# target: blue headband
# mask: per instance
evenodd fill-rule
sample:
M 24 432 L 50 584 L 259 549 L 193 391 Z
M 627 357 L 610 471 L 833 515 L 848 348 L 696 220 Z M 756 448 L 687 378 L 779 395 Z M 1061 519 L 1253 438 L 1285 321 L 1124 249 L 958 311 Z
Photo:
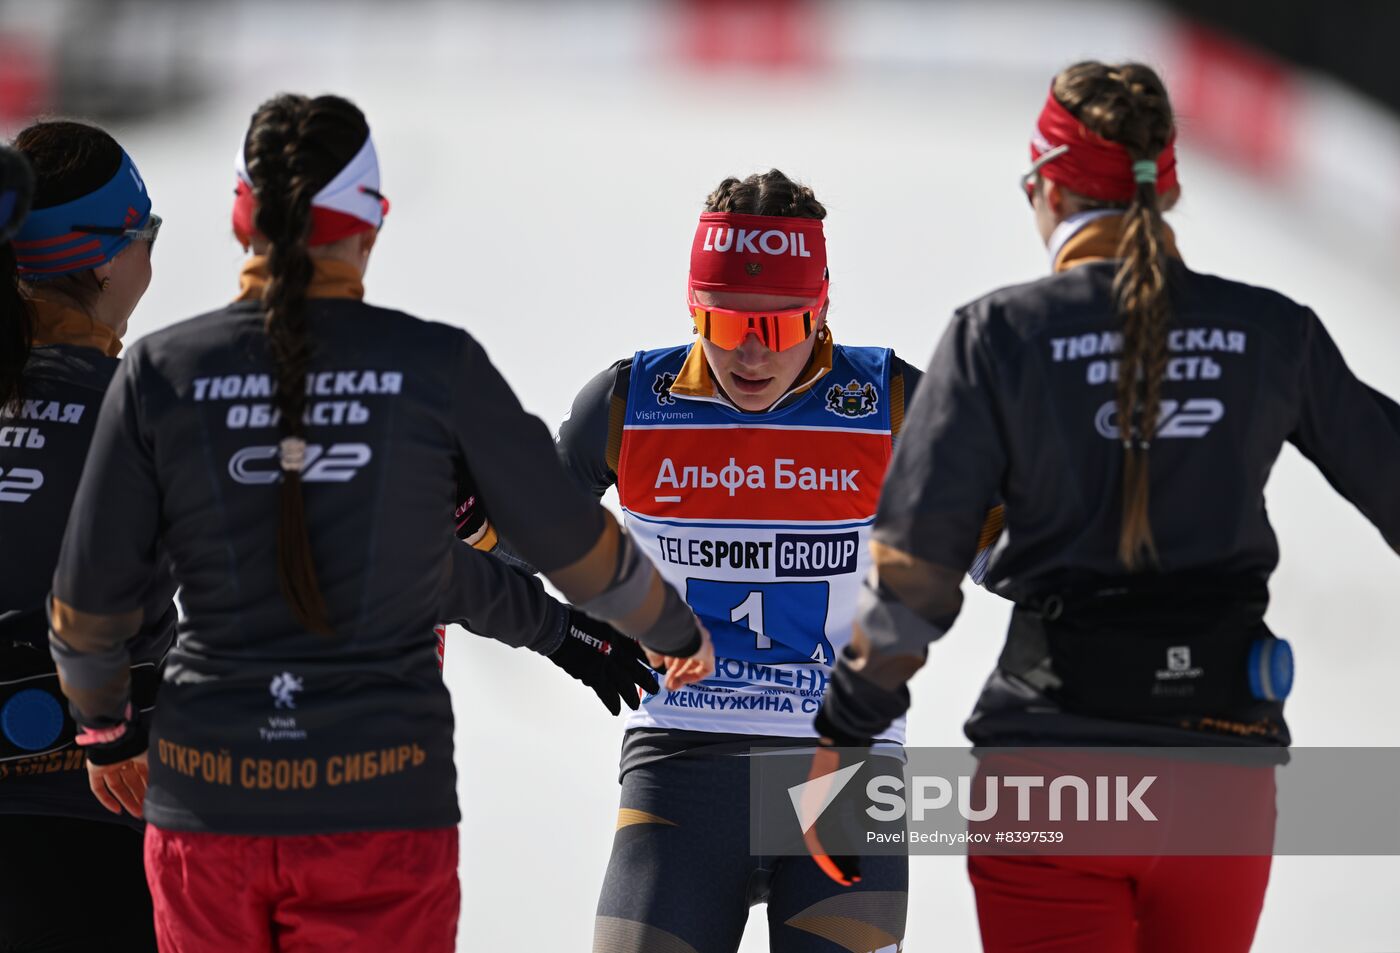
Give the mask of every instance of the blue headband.
M 121 230 L 142 228 L 149 218 L 152 204 L 144 183 L 129 156 L 123 151 L 121 164 L 113 177 L 97 190 L 65 204 L 33 210 L 13 241 L 20 278 L 30 281 L 42 280 L 98 267 L 112 259 L 133 240 Z M 102 228 L 102 233 L 83 230 L 87 228 Z

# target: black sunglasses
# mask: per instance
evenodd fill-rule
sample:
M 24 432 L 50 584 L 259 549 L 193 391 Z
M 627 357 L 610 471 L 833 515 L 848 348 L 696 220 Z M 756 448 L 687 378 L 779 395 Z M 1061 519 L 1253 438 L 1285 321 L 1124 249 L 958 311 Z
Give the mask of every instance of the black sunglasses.
M 73 231 L 94 234 L 122 236 L 134 240 L 146 241 L 153 249 L 163 221 L 162 217 L 153 213 L 148 216 L 147 223 L 141 228 L 128 228 L 117 226 L 76 225 L 71 226 Z

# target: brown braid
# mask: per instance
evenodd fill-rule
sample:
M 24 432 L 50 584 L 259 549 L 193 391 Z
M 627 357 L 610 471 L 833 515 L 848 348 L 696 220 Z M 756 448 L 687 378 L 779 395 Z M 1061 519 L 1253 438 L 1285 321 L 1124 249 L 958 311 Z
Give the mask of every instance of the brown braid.
M 282 438 L 305 439 L 306 379 L 314 347 L 307 321 L 306 296 L 314 271 L 308 245 L 312 199 L 358 152 L 369 133 L 362 113 L 350 102 L 335 96 L 308 97 L 285 94 L 265 102 L 254 115 L 245 142 L 245 158 L 257 203 L 253 226 L 269 243 L 267 255 L 270 279 L 264 292 L 265 324 L 276 382 L 275 396 Z M 300 624 L 308 631 L 332 635 L 327 604 L 318 581 L 307 525 L 301 472 L 283 470 L 277 542 L 278 575 L 283 595 Z
M 1170 313 L 1167 282 L 1167 240 L 1155 183 L 1140 183 L 1126 210 L 1118 255 L 1121 261 L 1113 282 L 1116 309 L 1123 319 L 1123 345 L 1119 363 L 1116 397 L 1119 432 L 1124 448 L 1123 506 L 1118 558 L 1133 571 L 1155 564 L 1157 555 L 1149 514 L 1150 465 L 1149 450 L 1157 428 L 1168 357 L 1167 336 Z M 1087 61 L 1068 68 L 1055 77 L 1054 96 L 1091 131 L 1126 148 L 1131 161 L 1156 160 L 1173 135 L 1173 115 L 1165 87 L 1153 69 L 1136 63 L 1115 65 Z

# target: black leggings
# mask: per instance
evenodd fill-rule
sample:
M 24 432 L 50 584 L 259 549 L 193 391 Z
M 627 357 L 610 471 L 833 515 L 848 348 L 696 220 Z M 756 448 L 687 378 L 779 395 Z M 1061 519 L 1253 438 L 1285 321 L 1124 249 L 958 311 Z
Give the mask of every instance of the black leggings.
M 749 758 L 731 755 L 673 757 L 631 769 L 623 778 L 618 828 L 595 919 L 593 953 L 731 953 L 738 948 L 752 904 L 767 901 L 771 951 L 775 953 L 847 953 L 858 946 L 861 951 L 894 950 L 903 938 L 907 907 L 907 858 L 902 856 L 862 856 L 862 881 L 847 889 L 828 879 L 808 856 L 767 857 L 750 855 Z
M 59 817 L 0 814 L 0 953 L 73 953 L 102 950 L 143 953 L 156 951 L 152 909 L 142 861 L 142 833 L 121 824 Z

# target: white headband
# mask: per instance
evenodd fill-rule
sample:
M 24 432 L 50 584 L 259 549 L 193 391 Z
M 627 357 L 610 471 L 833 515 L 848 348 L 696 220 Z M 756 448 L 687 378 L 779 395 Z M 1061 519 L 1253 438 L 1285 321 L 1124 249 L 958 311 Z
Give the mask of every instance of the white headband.
M 334 178 L 314 196 L 311 206 L 339 212 L 378 227 L 383 224 L 384 212 L 379 192 L 380 177 L 376 150 L 371 136 L 367 136 L 360 150 Z M 236 175 L 251 188 L 253 184 L 247 168 L 244 149 L 239 147 L 236 158 Z

